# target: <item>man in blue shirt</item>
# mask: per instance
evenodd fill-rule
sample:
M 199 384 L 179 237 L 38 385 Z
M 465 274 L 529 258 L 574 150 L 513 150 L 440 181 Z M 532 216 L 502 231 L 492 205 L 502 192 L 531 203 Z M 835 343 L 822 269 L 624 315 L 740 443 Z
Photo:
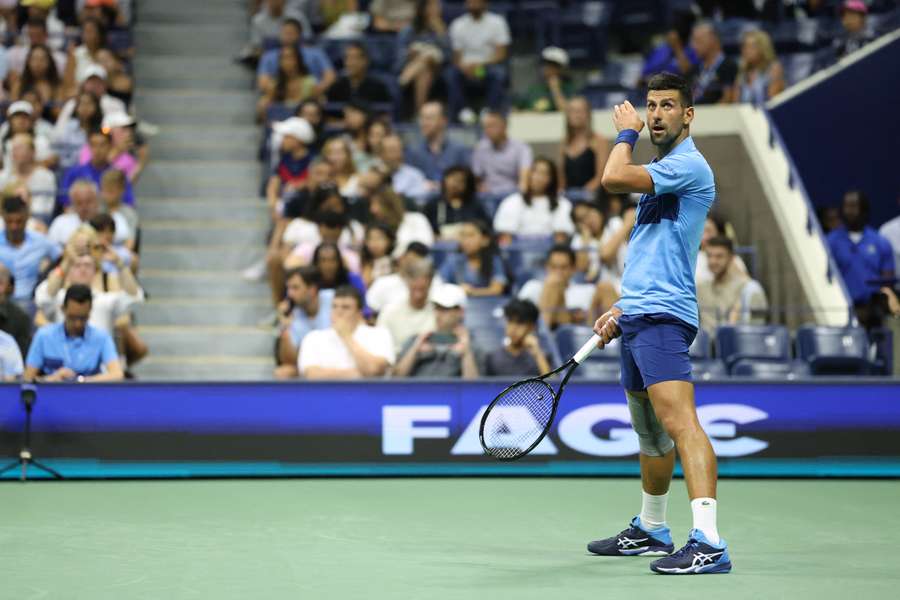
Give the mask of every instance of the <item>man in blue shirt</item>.
M 690 136 L 690 125 L 695 115 L 689 82 L 677 75 L 662 72 L 648 81 L 647 112 L 651 140 L 658 155 L 648 166 L 632 164 L 632 150 L 645 124 L 629 101 L 614 108 L 614 122 L 619 134 L 602 175 L 602 184 L 610 193 L 642 193 L 622 280 L 622 297 L 613 308 L 596 321 L 594 329 L 604 343 L 622 335 L 622 377 L 632 421 L 639 440 L 643 495 L 642 511 L 621 534 L 590 543 L 587 549 L 596 554 L 617 556 L 675 550 L 665 516 L 668 491 L 674 467 L 676 447 L 681 458 L 695 523 L 686 546 L 679 552 L 651 563 L 651 570 L 663 574 L 726 573 L 732 569 L 725 541 L 719 537 L 716 524 L 716 459 L 710 443 L 697 418 L 688 349 L 696 335 L 699 323 L 694 277 L 697 256 L 706 216 L 716 196 L 712 171 Z
M 446 134 L 448 122 L 444 105 L 437 101 L 431 101 L 426 103 L 421 107 L 418 118 L 421 139 L 407 150 L 407 163 L 422 171 L 432 184 L 433 189 L 437 190 L 445 170 L 454 166 L 468 166 L 470 162 L 470 149 L 448 139 Z
M 88 179 L 94 182 L 99 190 L 101 186 L 101 178 L 108 169 L 113 168 L 108 159 L 111 147 L 111 139 L 109 134 L 99 131 L 95 131 L 90 134 L 89 143 L 91 151 L 91 160 L 85 164 L 72 167 L 65 174 L 61 188 L 62 192 L 60 199 L 63 206 L 68 206 L 70 201 L 68 194 L 70 188 L 73 183 L 81 179 Z M 122 202 L 130 206 L 135 206 L 134 193 L 130 182 L 126 178 L 125 185 L 125 191 L 122 197 Z
M 830 232 L 827 238 L 829 247 L 840 271 L 857 313 L 860 322 L 867 326 L 874 325 L 877 320 L 874 309 L 879 301 L 885 284 L 881 281 L 893 279 L 896 273 L 892 246 L 889 241 L 867 224 L 869 216 L 869 200 L 860 190 L 850 190 L 844 196 L 841 210 L 843 225 Z
M 109 334 L 88 324 L 92 305 L 92 293 L 89 287 L 77 283 L 67 289 L 63 304 L 64 322 L 45 326 L 38 331 L 34 338 L 26 360 L 25 381 L 60 382 L 100 382 L 122 380 L 123 373 L 113 341 Z
M 264 52 L 257 67 L 257 87 L 262 90 L 275 83 L 278 73 L 278 66 L 281 47 L 288 46 L 297 46 L 306 67 L 310 73 L 318 81 L 312 96 L 317 97 L 330 88 L 338 78 L 331 61 L 323 50 L 316 46 L 310 46 L 302 44 L 302 25 L 295 18 L 288 18 L 282 23 L 279 36 L 280 46 Z
M 316 266 L 305 266 L 289 271 L 285 276 L 287 299 L 283 304 L 283 329 L 278 341 L 277 353 L 279 366 L 275 369 L 275 376 L 281 379 L 297 377 L 297 357 L 301 342 L 310 331 L 331 328 L 331 303 L 335 290 L 319 290 L 321 276 Z
M 33 294 L 40 272 L 45 266 L 58 258 L 62 252 L 59 247 L 42 234 L 26 230 L 29 213 L 27 204 L 21 197 L 16 196 L 3 199 L 3 216 L 5 231 L 0 236 L 0 260 L 12 274 L 15 284 L 13 299 L 27 314 L 34 315 Z

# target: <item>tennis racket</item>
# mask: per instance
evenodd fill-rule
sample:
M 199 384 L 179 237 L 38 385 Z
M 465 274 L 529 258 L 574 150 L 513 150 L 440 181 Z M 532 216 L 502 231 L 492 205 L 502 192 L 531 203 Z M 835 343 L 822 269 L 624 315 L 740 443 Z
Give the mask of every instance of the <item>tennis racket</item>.
M 595 334 L 562 366 L 539 377 L 526 379 L 509 386 L 498 395 L 486 409 L 480 423 L 479 436 L 482 447 L 486 453 L 500 460 L 515 460 L 527 455 L 539 444 L 551 428 L 564 387 L 575 370 L 598 346 L 602 336 Z M 560 373 L 566 370 L 558 389 L 554 390 L 546 380 Z

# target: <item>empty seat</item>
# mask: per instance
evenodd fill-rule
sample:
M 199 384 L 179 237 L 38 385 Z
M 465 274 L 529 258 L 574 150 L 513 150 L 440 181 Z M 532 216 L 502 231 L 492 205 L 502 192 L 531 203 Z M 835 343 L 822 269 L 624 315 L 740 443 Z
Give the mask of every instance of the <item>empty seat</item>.
M 731 369 L 731 374 L 740 377 L 752 377 L 757 379 L 776 380 L 792 380 L 810 376 L 809 366 L 801 361 L 778 362 L 743 359 L 736 362 Z
M 790 338 L 787 329 L 782 326 L 746 325 L 720 326 L 716 333 L 716 346 L 718 355 L 733 374 L 732 366 L 738 361 L 744 359 L 775 362 L 787 362 L 790 357 Z
M 692 376 L 695 381 L 703 381 L 713 379 L 723 378 L 728 376 L 728 371 L 723 362 L 717 359 L 712 359 L 702 360 L 691 360 L 692 370 Z
M 504 325 L 503 314 L 503 307 L 509 302 L 511 298 L 507 296 L 485 296 L 481 297 L 472 297 L 468 298 L 465 314 L 465 326 L 473 330 L 485 327 L 498 326 L 502 330 Z
M 706 360 L 711 358 L 710 336 L 702 329 L 700 329 L 697 334 L 689 349 L 689 355 L 692 360 Z
M 869 350 L 869 341 L 865 331 L 860 328 L 841 328 L 818 326 L 803 326 L 797 330 L 797 347 L 799 358 L 808 363 L 813 374 L 820 375 L 862 375 L 870 373 L 871 365 L 868 358 Z
M 794 84 L 806 78 L 813 72 L 816 56 L 814 52 L 798 52 L 800 53 L 789 54 L 782 56 L 781 60 L 784 70 L 786 81 L 788 85 Z

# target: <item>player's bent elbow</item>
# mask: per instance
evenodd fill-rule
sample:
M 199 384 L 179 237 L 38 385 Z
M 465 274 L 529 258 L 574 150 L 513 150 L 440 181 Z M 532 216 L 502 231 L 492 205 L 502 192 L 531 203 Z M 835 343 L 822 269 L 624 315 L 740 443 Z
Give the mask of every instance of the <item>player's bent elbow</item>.
M 604 173 L 601 179 L 601 185 L 607 193 L 621 193 L 625 191 L 624 186 L 624 182 L 620 179 L 611 174 Z

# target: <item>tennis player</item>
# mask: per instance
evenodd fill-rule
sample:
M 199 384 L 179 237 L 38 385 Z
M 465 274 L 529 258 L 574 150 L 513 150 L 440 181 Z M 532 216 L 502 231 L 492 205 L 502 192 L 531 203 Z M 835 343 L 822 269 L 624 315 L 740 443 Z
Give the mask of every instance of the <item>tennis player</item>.
M 662 72 L 648 81 L 647 116 L 651 143 L 656 147 L 657 157 L 646 165 L 634 165 L 631 152 L 645 124 L 629 101 L 615 107 L 613 119 L 619 133 L 602 176 L 602 185 L 611 193 L 642 193 L 634 228 L 628 247 L 620 301 L 595 322 L 594 329 L 606 342 L 621 335 L 621 374 L 634 429 L 639 437 L 643 498 L 641 512 L 619 535 L 589 543 L 588 550 L 597 555 L 624 556 L 651 553 L 668 555 L 651 563 L 651 570 L 664 574 L 727 573 L 732 568 L 726 542 L 717 534 L 716 460 L 710 441 L 698 422 L 688 350 L 699 327 L 694 275 L 704 222 L 715 197 L 714 174 L 689 135 L 694 113 L 690 84 L 680 76 Z M 671 554 L 674 548 L 666 519 L 667 496 L 674 467 L 676 449 L 681 458 L 693 515 L 693 526 L 686 546 Z

